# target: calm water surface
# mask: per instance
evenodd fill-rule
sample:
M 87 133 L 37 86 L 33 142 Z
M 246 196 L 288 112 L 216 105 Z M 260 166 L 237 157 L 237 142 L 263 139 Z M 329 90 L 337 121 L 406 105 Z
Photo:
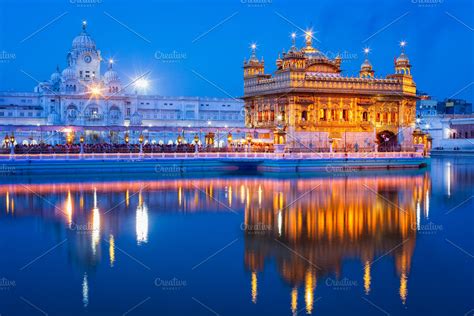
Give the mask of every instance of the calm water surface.
M 430 170 L 337 174 L 314 177 L 277 178 L 254 175 L 236 177 L 226 176 L 201 178 L 124 180 L 116 179 L 24 179 L 3 175 L 0 189 L 0 315 L 305 315 L 388 315 L 472 315 L 474 306 L 473 238 L 474 180 L 474 159 L 434 159 Z

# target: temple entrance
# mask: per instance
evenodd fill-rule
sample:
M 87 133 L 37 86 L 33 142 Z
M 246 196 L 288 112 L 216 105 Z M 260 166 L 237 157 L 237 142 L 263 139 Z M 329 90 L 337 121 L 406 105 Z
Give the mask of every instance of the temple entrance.
M 399 151 L 398 139 L 397 135 L 390 131 L 385 130 L 377 134 L 378 151 L 382 152 Z

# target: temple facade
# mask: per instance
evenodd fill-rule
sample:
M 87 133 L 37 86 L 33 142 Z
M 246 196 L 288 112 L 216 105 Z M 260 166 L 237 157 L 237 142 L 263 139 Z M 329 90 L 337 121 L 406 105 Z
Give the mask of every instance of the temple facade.
M 411 66 L 405 51 L 405 42 L 401 42 L 402 52 L 394 62 L 394 73 L 381 78 L 375 76 L 375 72 L 368 58 L 368 49 L 364 50 L 366 57 L 357 77 L 346 76 L 342 74 L 341 67 L 342 58 L 337 57 L 330 59 L 312 45 L 313 34 L 309 30 L 305 34 L 305 45 L 302 49 L 296 47 L 296 34 L 292 34 L 293 46 L 276 59 L 276 71 L 272 74 L 266 74 L 264 60 L 256 58 L 256 46 L 252 44 L 252 54 L 249 60 L 245 60 L 243 65 L 244 77 L 245 125 L 250 128 L 273 130 L 273 135 L 264 135 L 289 150 L 294 149 L 310 151 L 329 151 L 333 150 L 346 151 L 368 151 L 411 150 L 413 146 L 413 133 L 415 125 L 416 107 L 416 86 L 411 74 Z

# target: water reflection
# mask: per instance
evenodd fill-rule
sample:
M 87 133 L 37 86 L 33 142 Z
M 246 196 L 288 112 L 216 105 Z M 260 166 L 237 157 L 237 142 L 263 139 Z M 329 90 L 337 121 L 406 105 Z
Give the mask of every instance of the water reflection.
M 360 274 L 363 281 L 363 293 L 370 296 L 372 284 L 372 263 L 383 257 L 391 258 L 399 281 L 399 296 L 402 303 L 407 302 L 410 268 L 421 217 L 427 218 L 429 214 L 431 182 L 427 173 L 418 172 L 410 175 L 371 176 L 299 179 L 240 178 L 153 181 L 37 184 L 19 185 L 0 185 L 0 193 L 8 216 L 41 216 L 45 223 L 59 225 L 65 229 L 68 239 L 70 258 L 84 270 L 82 285 L 83 306 L 89 305 L 89 281 L 102 258 L 101 247 L 105 247 L 104 256 L 112 269 L 117 263 L 116 240 L 128 226 L 123 223 L 134 223 L 135 243 L 141 247 L 153 242 L 149 216 L 153 213 L 227 212 L 231 209 L 243 215 L 244 265 L 249 272 L 250 282 L 249 290 L 251 303 L 257 304 L 261 293 L 259 277 L 265 273 L 266 262 L 274 261 L 281 277 L 288 285 L 289 308 L 294 315 L 303 308 L 309 315 L 317 310 L 318 285 L 325 276 L 333 275 L 340 279 L 343 260 L 356 257 L 360 264 Z M 34 198 L 36 194 L 44 198 Z
M 260 204 L 260 197 L 257 193 L 258 203 L 249 203 L 250 207 L 245 209 L 245 265 L 251 271 L 264 271 L 265 261 L 275 260 L 282 277 L 291 287 L 291 309 L 295 311 L 297 304 L 297 292 L 300 287 L 304 292 L 304 301 L 307 313 L 311 313 L 314 308 L 314 295 L 318 279 L 331 274 L 340 277 L 342 264 L 345 258 L 358 258 L 361 263 L 365 293 L 369 295 L 371 288 L 371 264 L 382 256 L 392 256 L 400 284 L 399 293 L 401 301 L 405 302 L 408 294 L 407 286 L 412 257 L 416 241 L 416 230 L 419 226 L 421 216 L 427 217 L 429 213 L 429 203 L 427 199 L 430 189 L 430 181 L 427 174 L 407 177 L 359 178 L 358 179 L 338 178 L 324 180 L 280 181 L 265 183 L 265 192 L 270 192 L 271 197 Z M 249 192 L 258 192 L 255 187 Z M 311 191 L 307 188 L 318 188 Z

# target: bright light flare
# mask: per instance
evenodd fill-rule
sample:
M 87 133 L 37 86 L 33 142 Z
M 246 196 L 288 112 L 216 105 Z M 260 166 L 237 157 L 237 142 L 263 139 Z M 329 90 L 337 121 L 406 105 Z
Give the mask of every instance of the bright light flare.
M 139 78 L 141 79 L 137 79 L 134 84 L 136 88 L 143 89 L 147 89 L 149 86 L 149 82 L 148 80 L 144 78 Z
M 101 89 L 97 86 L 94 86 L 90 87 L 90 92 L 91 94 L 96 96 L 101 94 Z

